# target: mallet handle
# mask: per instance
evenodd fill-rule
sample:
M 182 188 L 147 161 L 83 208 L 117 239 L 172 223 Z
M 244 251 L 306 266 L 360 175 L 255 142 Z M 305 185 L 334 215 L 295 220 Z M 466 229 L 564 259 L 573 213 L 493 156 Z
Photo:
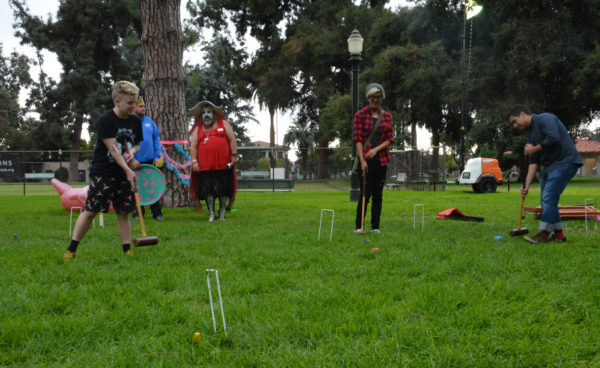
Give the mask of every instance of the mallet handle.
M 139 199 L 138 193 L 136 188 L 134 188 L 134 194 L 136 202 L 137 212 L 138 210 L 138 216 L 140 220 L 140 223 L 142 232 L 142 236 L 145 237 L 147 236 L 145 229 L 145 227 Z
M 525 184 L 527 179 L 528 170 L 529 162 L 529 157 L 525 155 L 524 162 L 525 160 L 524 170 L 524 174 L 522 188 L 525 188 Z M 522 196 L 521 201 L 520 211 L 519 222 L 519 227 L 517 228 L 521 229 L 523 213 L 524 205 L 524 201 L 525 197 Z

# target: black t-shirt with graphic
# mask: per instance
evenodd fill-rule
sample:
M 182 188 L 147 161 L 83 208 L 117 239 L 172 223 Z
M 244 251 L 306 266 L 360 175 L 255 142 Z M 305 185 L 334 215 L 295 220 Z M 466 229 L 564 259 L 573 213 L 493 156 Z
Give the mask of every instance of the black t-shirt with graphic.
M 126 178 L 125 174 L 123 170 L 116 162 L 110 153 L 102 140 L 109 138 L 116 138 L 118 148 L 122 155 L 127 151 L 125 144 L 131 147 L 139 143 L 143 138 L 143 134 L 141 120 L 134 115 L 131 115 L 124 119 L 119 118 L 111 108 L 100 116 L 96 124 L 97 140 L 95 149 L 91 163 L 90 175 L 115 177 L 120 178 Z

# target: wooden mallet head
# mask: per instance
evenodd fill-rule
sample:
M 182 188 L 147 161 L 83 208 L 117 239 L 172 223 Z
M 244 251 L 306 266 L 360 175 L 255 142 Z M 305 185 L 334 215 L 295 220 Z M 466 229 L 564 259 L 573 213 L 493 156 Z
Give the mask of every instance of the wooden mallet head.
M 524 235 L 529 233 L 529 229 L 527 227 L 523 227 L 523 228 L 512 229 L 509 233 L 511 237 L 517 236 Z
M 155 245 L 158 244 L 159 240 L 157 236 L 151 236 L 147 237 L 135 238 L 133 241 L 134 246 L 138 247 Z

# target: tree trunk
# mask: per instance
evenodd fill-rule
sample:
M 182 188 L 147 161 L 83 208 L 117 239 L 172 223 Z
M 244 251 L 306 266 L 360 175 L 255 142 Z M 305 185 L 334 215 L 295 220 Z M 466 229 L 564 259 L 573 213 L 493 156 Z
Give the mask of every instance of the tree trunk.
M 308 149 L 307 149 L 301 153 L 302 159 L 302 166 L 303 176 L 303 180 L 307 180 L 308 170 Z
M 415 150 L 417 149 L 417 126 L 416 122 L 412 121 L 411 122 L 411 148 Z
M 148 116 L 155 121 L 159 128 L 161 140 L 174 141 L 188 140 L 188 126 L 186 117 L 185 94 L 186 81 L 182 63 L 184 41 L 182 31 L 180 15 L 180 0 L 140 0 L 142 23 L 142 42 L 144 53 L 145 78 L 144 83 L 146 108 Z M 166 170 L 167 188 L 162 200 L 165 207 L 180 207 L 187 206 L 190 202 L 187 186 L 183 185 L 171 171 Z M 165 146 L 169 156 L 180 162 L 182 158 L 172 145 Z
M 439 157 L 440 135 L 436 129 L 432 130 L 432 135 L 431 142 L 433 147 L 431 160 L 430 173 L 429 173 L 431 180 L 435 181 L 439 181 Z
M 329 178 L 328 157 L 329 154 L 328 149 L 328 141 L 323 141 L 318 143 L 319 150 L 318 151 L 318 169 L 317 178 L 321 179 L 325 179 Z
M 275 109 L 269 107 L 270 121 L 270 147 L 275 147 L 275 136 L 274 119 Z
M 81 136 L 83 121 L 78 119 L 75 123 L 74 130 L 71 140 L 71 151 L 69 157 L 69 167 L 68 182 L 75 182 L 79 181 L 79 171 L 78 167 L 79 161 L 79 152 L 81 145 Z

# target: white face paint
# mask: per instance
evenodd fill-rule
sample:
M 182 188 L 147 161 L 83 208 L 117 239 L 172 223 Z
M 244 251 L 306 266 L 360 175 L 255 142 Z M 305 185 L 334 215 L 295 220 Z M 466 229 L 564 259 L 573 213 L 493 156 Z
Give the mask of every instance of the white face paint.
M 201 112 L 201 117 L 205 125 L 212 125 L 214 121 L 214 113 L 212 109 L 203 109 Z

